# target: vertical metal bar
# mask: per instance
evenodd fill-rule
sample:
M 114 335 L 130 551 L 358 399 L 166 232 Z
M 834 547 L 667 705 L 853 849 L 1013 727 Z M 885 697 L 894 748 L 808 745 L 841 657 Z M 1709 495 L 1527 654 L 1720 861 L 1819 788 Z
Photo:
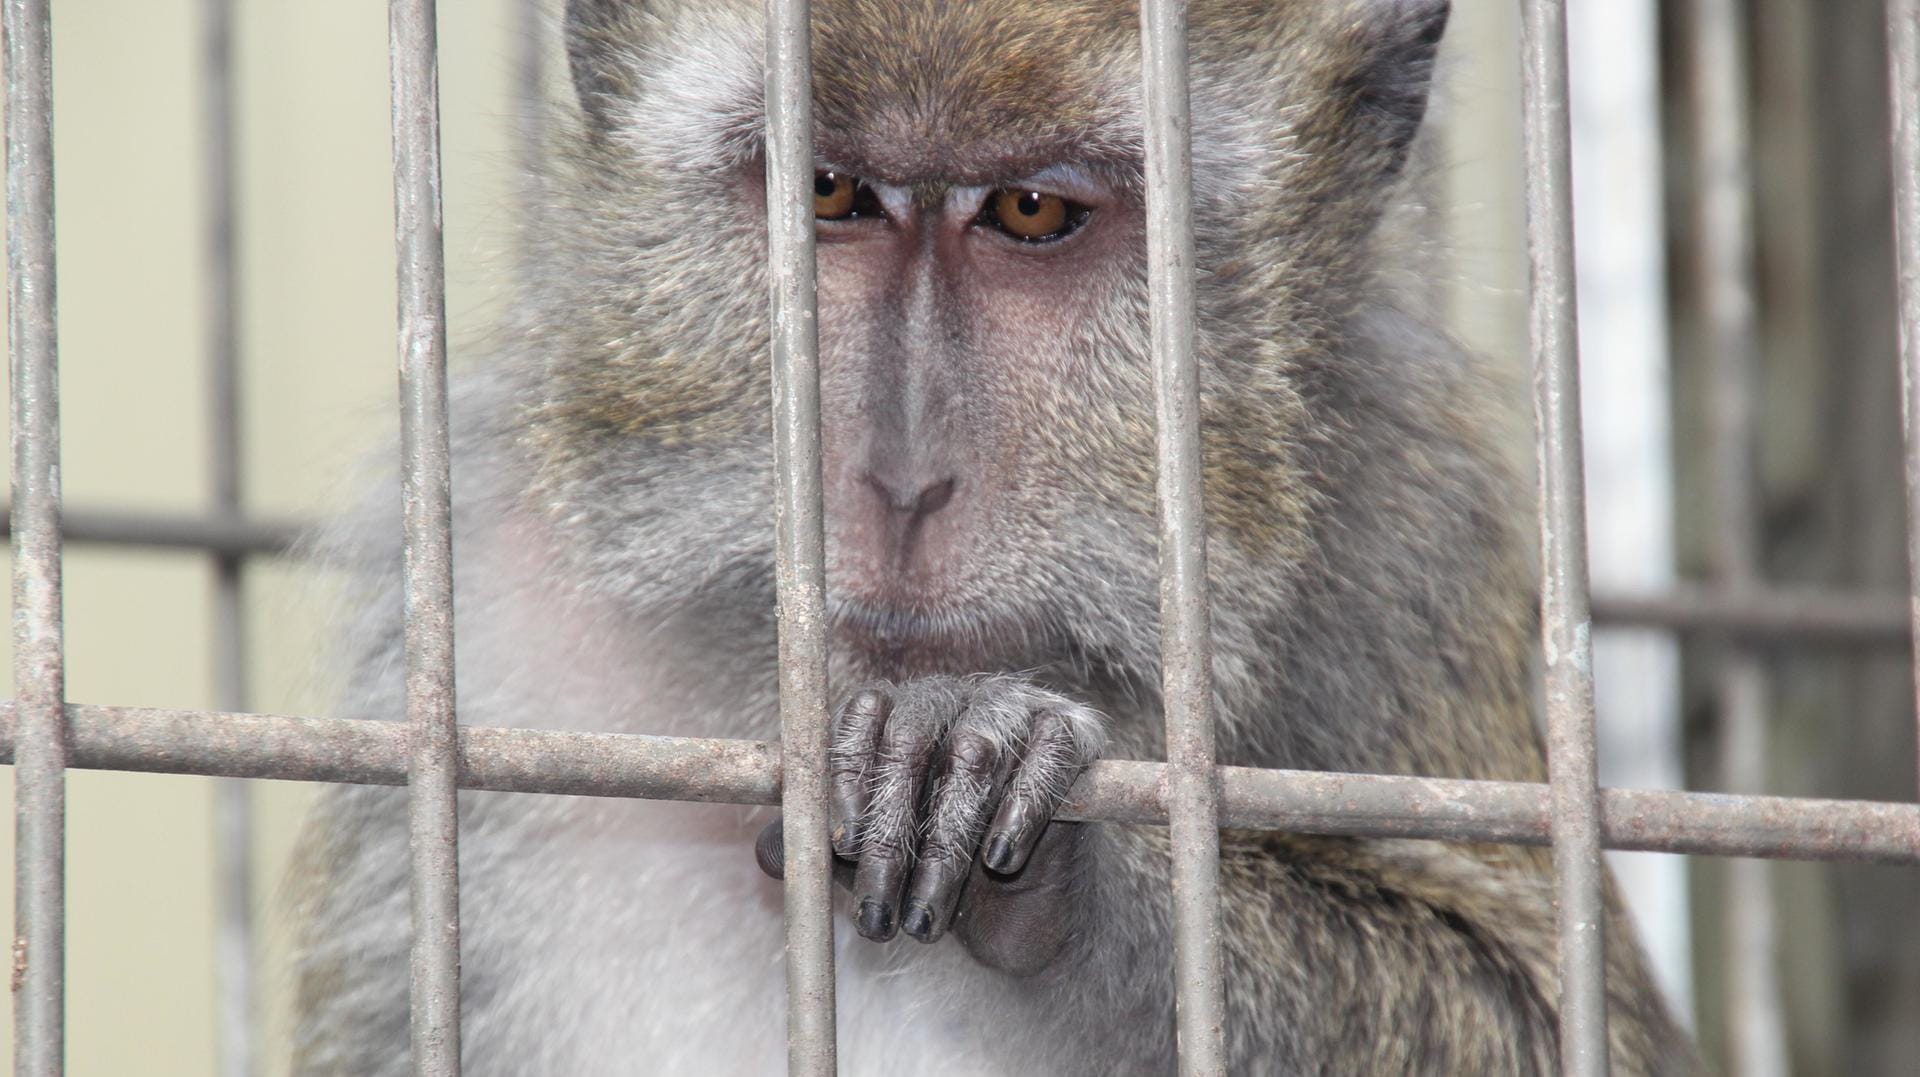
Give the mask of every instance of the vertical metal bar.
M 235 197 L 232 74 L 232 0 L 203 0 L 201 14 L 205 185 L 209 466 L 214 514 L 222 519 L 238 517 L 241 501 L 237 292 L 235 265 Z M 224 778 L 216 784 L 214 810 L 218 1062 L 225 1077 L 247 1077 L 253 1070 L 253 1013 L 252 820 L 249 782 Z M 224 711 L 244 711 L 247 693 L 242 573 L 243 557 L 231 552 L 213 556 L 212 645 L 215 706 Z
M 1909 591 L 1915 653 L 1916 698 L 1920 700 L 1920 0 L 1888 0 L 1888 25 L 1893 122 L 1892 168 L 1894 181 L 1899 307 L 1899 335 L 1908 504 Z
M 411 1028 L 414 1073 L 439 1077 L 457 1076 L 460 1066 L 456 757 L 451 504 L 446 373 L 445 306 L 435 8 L 434 0 L 389 0 L 396 242 L 398 259 L 399 369 L 403 466 L 406 707 L 411 734 L 409 816 L 412 881 Z
M 775 510 L 782 735 L 789 1074 L 825 1077 L 836 1072 L 832 904 L 828 831 L 825 581 L 815 279 L 809 4 L 806 0 L 767 0 L 765 41 L 767 192 L 771 289 L 771 347 L 776 495 Z
M 4 19 L 7 88 L 5 109 L 7 245 L 13 470 L 12 504 L 16 821 L 16 926 L 12 955 L 16 1074 L 51 1075 L 62 1072 L 64 1053 L 64 873 L 66 732 L 64 694 L 55 249 L 50 26 L 48 0 L 6 0 Z
M 1194 244 L 1192 231 L 1190 126 L 1186 0 L 1143 0 L 1141 8 L 1146 129 L 1147 227 L 1151 326 L 1154 344 L 1158 462 L 1162 679 L 1169 771 L 1166 795 L 1172 846 L 1178 1041 L 1181 1071 L 1189 1075 L 1225 1074 L 1216 748 L 1213 728 L 1198 374 L 1194 353 Z
M 1604 944 L 1605 924 L 1600 847 L 1580 409 L 1570 171 L 1564 0 L 1522 0 L 1523 99 L 1530 278 L 1530 334 L 1534 355 L 1543 568 L 1541 604 L 1559 949 L 1561 1054 L 1563 1071 L 1572 1077 L 1601 1077 L 1608 1072 Z
M 1778 970 L 1778 918 L 1768 861 L 1742 858 L 1729 861 L 1726 867 L 1726 918 L 1721 927 L 1726 951 L 1725 1017 L 1730 1056 L 1729 1072 L 1746 1077 L 1783 1077 L 1788 1072 L 1784 1006 Z M 1750 653 L 1728 653 L 1718 677 L 1720 764 L 1725 786 L 1731 792 L 1760 793 L 1766 758 L 1766 686 L 1762 668 Z
M 64 696 L 54 200 L 49 6 L 47 0 L 8 0 L 3 11 L 7 83 L 5 108 L 7 245 L 13 472 L 12 506 L 16 820 L 16 928 L 12 954 L 16 1073 L 39 1077 L 62 1072 L 64 1052 L 64 875 L 66 730 Z
M 1759 351 L 1754 256 L 1750 126 L 1745 105 L 1746 65 L 1739 13 L 1732 0 L 1692 0 L 1689 6 L 1689 94 L 1693 120 L 1696 176 L 1690 209 L 1696 227 L 1694 281 L 1703 305 L 1714 501 L 1713 568 L 1717 581 L 1734 589 L 1749 589 L 1758 578 L 1752 406 Z M 1786 1045 L 1776 955 L 1776 914 L 1768 864 L 1742 858 L 1728 864 L 1728 914 L 1723 925 L 1727 948 L 1727 1021 L 1734 1072 L 1751 1077 L 1775 1077 L 1786 1072 Z M 1767 687 L 1762 667 L 1751 653 L 1735 646 L 1725 654 L 1718 675 L 1720 763 L 1728 790 L 1743 793 L 1762 792 L 1767 761 Z

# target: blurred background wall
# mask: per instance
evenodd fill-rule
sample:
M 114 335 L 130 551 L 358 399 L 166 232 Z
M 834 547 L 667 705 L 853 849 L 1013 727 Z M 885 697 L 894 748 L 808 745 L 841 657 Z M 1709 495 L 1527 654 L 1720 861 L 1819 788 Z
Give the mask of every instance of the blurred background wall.
M 246 502 L 264 514 L 312 519 L 351 496 L 350 471 L 391 424 L 395 353 L 385 5 L 236 0 L 237 118 Z M 1887 242 L 1885 123 L 1877 3 L 1753 0 L 1768 339 L 1764 384 L 1769 567 L 1802 579 L 1899 587 L 1899 494 Z M 54 25 L 64 473 L 69 506 L 197 510 L 208 504 L 197 1 L 57 0 Z M 1686 27 L 1657 0 L 1574 0 L 1573 9 L 1577 188 L 1596 582 L 1652 586 L 1699 562 L 1699 401 L 1685 349 L 1692 299 L 1666 269 L 1688 240 L 1679 195 L 1688 134 L 1673 105 Z M 73 772 L 69 780 L 69 1063 L 75 1075 L 214 1073 L 212 783 L 199 778 Z M 1520 202 L 1517 19 L 1511 2 L 1457 2 L 1425 160 L 1432 295 L 1464 339 L 1513 371 L 1515 409 L 1525 409 L 1525 263 Z M 1915 946 L 1884 943 L 1913 936 L 1913 872 L 1798 866 L 1781 871 L 1794 1073 L 1897 1073 L 1916 1056 Z M 515 0 L 462 0 L 439 11 L 450 319 L 456 364 L 471 354 L 498 307 L 511 256 L 520 19 Z M 69 692 L 75 701 L 185 707 L 214 705 L 208 615 L 213 576 L 204 556 L 86 547 L 67 555 Z M 1783 729 L 1774 791 L 1911 799 L 1914 750 L 1902 659 L 1813 658 L 1779 667 Z M 1606 782 L 1715 788 L 1700 656 L 1682 654 L 1663 637 L 1611 634 L 1598 649 Z M 1724 910 L 1713 870 L 1650 854 L 1616 859 L 1665 985 L 1718 1052 L 1716 922 Z M 324 643 L 326 582 L 285 563 L 248 571 L 252 710 L 328 713 L 313 659 Z M 309 789 L 287 782 L 254 785 L 262 1072 L 284 1072 L 286 924 L 276 901 Z M 1515 460 L 1531 466 L 1523 410 L 1516 410 Z M 11 888 L 0 888 L 0 917 L 11 918 Z M 1667 356 L 1669 317 L 1683 347 Z
M 1771 581 L 1899 594 L 1906 584 L 1898 375 L 1896 362 L 1884 6 L 1872 0 L 1745 0 L 1745 48 L 1755 184 L 1756 300 L 1760 348 L 1755 363 L 1757 516 L 1761 571 Z M 1920 871 L 1882 866 L 1778 864 L 1770 875 L 1779 918 L 1778 967 L 1787 1073 L 1908 1074 L 1920 1061 Z M 1907 800 L 1915 798 L 1914 684 L 1909 656 L 1898 647 L 1836 652 L 1789 648 L 1764 655 L 1772 714 L 1765 788 L 1780 794 Z M 1707 407 L 1700 343 L 1703 297 L 1678 271 L 1672 289 L 1676 365 L 1673 378 L 1678 544 L 1682 572 L 1696 576 L 1709 569 L 1709 483 L 1703 472 Z M 1693 895 L 1701 1027 L 1706 1047 L 1722 1052 L 1726 965 L 1718 931 L 1728 911 L 1724 864 L 1702 860 Z M 1719 788 L 1710 695 L 1711 653 L 1688 653 L 1684 715 L 1687 779 L 1696 788 Z M 1670 254 L 1676 267 L 1693 258 L 1699 236 L 1681 209 L 1697 177 L 1684 153 L 1699 135 L 1671 93 L 1666 106 Z M 1662 4 L 1662 79 L 1683 86 L 1691 29 L 1678 3 Z
M 246 504 L 264 513 L 310 519 L 345 501 L 348 473 L 392 425 L 396 352 L 385 4 L 237 0 L 235 35 Z M 53 32 L 64 479 L 68 505 L 198 510 L 209 504 L 205 371 L 199 5 L 195 0 L 55 0 Z M 209 779 L 73 771 L 69 779 L 69 1072 L 84 1077 L 214 1074 L 212 784 Z M 73 547 L 66 558 L 69 698 L 187 708 L 214 705 L 208 617 L 213 574 L 201 555 Z M 450 323 L 455 342 L 475 339 L 490 319 L 510 208 L 514 26 L 509 0 L 464 0 L 439 5 Z M 254 709 L 327 714 L 327 687 L 313 681 L 327 597 L 293 565 L 253 568 L 247 582 Z M 257 783 L 257 901 L 265 948 L 258 1009 L 266 1023 L 265 1072 L 283 1072 L 285 923 L 275 903 L 308 789 L 294 783 Z M 11 924 L 12 886 L 0 887 L 0 918 Z M 11 861 L 12 827 L 3 828 L 0 855 Z M 11 770 L 0 793 L 11 804 Z

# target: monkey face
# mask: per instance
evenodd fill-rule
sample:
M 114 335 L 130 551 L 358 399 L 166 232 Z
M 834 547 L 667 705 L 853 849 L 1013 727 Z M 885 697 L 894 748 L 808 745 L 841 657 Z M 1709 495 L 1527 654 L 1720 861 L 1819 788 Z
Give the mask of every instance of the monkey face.
M 852 182 L 873 212 L 820 220 L 818 245 L 824 453 L 831 581 L 846 623 L 903 644 L 943 624 L 991 613 L 1035 571 L 1026 554 L 1052 542 L 1049 532 L 1084 515 L 1056 490 L 1066 480 L 1059 435 L 1086 412 L 1085 395 L 1144 393 L 1143 363 L 1109 364 L 1114 352 L 1082 334 L 1099 329 L 1107 312 L 1129 310 L 1139 286 L 1140 208 L 1136 197 L 1112 177 L 1081 165 L 1053 164 L 1017 177 L 989 159 L 967 174 L 947 160 L 926 160 L 917 175 L 893 174 L 850 143 L 821 176 L 875 175 Z M 1124 443 L 1124 436 L 1106 439 L 1114 452 L 1143 461 L 1146 443 Z M 1088 474 L 1072 481 L 1081 489 L 1107 480 Z M 1131 351 L 1139 342 L 1128 338 L 1116 346 Z
M 1057 3 L 824 0 L 814 6 L 817 253 L 830 606 L 849 646 L 913 670 L 1029 663 L 1063 639 L 1083 648 L 1134 651 L 1151 641 L 1110 638 L 1116 629 L 1154 621 L 1153 403 L 1147 298 L 1137 8 L 1108 0 Z M 548 358 L 529 418 L 556 515 L 593 518 L 652 558 L 671 550 L 729 580 L 771 564 L 761 27 L 757 3 L 578 0 L 569 6 L 568 40 L 583 125 L 569 134 L 534 241 L 536 261 L 554 265 L 533 331 Z M 1234 573 L 1267 574 L 1301 548 L 1314 468 L 1297 450 L 1344 416 L 1313 414 L 1307 391 L 1349 304 L 1384 197 L 1418 121 L 1444 0 L 1246 3 L 1221 0 L 1192 7 L 1193 176 L 1207 493 L 1219 588 L 1231 605 Z M 701 474 L 722 539 L 692 544 L 652 529 L 637 506 L 657 504 L 657 484 Z

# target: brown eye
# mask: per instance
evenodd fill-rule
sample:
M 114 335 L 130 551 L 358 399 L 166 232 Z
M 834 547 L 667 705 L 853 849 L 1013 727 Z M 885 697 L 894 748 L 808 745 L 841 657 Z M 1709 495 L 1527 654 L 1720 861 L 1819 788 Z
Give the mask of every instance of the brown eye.
M 823 219 L 842 219 L 851 215 L 854 207 L 857 184 L 852 177 L 832 172 L 823 171 L 815 173 L 815 217 Z
M 1061 238 L 1083 224 L 1091 211 L 1086 207 L 1052 194 L 1016 189 L 1002 189 L 991 194 L 983 219 L 1013 238 L 1026 242 L 1044 242 Z
M 858 219 L 883 219 L 887 215 L 874 189 L 853 175 L 824 170 L 816 172 L 814 187 L 816 220 L 847 221 Z

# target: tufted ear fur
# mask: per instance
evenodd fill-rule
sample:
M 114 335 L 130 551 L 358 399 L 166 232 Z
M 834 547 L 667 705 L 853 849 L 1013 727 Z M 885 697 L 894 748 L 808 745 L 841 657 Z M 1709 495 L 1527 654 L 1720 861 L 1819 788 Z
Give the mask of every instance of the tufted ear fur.
M 633 91 L 633 79 L 628 52 L 640 5 L 639 0 L 566 0 L 564 22 L 565 46 L 576 94 L 590 129 L 597 134 L 610 130 L 614 106 Z
M 1450 13 L 1450 0 L 1359 0 L 1341 33 L 1345 52 L 1357 61 L 1336 86 L 1346 99 L 1351 135 L 1372 146 L 1374 167 L 1386 179 L 1398 174 L 1404 167 L 1410 146 L 1426 114 L 1436 56 Z

